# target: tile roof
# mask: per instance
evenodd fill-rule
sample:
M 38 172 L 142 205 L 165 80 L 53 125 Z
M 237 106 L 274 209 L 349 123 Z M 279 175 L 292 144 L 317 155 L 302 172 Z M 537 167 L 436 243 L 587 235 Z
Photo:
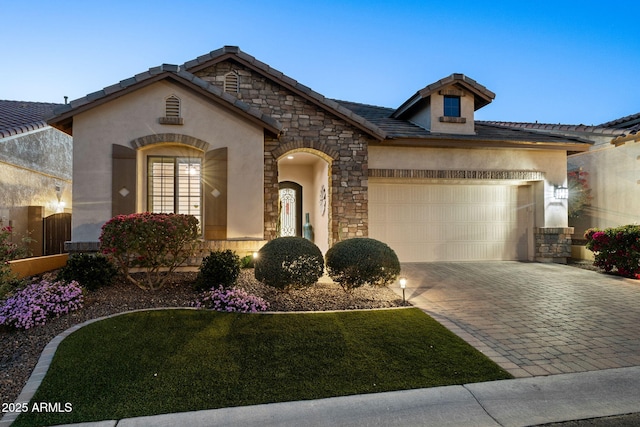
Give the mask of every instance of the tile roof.
M 402 118 L 402 111 L 442 87 L 452 84 L 458 84 L 474 93 L 477 101 L 477 108 L 490 102 L 496 95 L 472 79 L 460 74 L 453 74 L 423 88 L 398 109 L 374 106 L 352 102 L 329 99 L 240 50 L 237 46 L 225 46 L 179 66 L 167 64 L 156 67 L 64 105 L 55 110 L 56 117 L 48 122 L 63 128 L 69 125 L 71 119 L 76 112 L 82 111 L 142 85 L 149 84 L 169 76 L 200 89 L 218 101 L 238 109 L 243 113 L 260 121 L 277 134 L 283 126 L 277 121 L 259 110 L 223 91 L 218 87 L 197 77 L 194 73 L 218 62 L 232 59 L 273 80 L 358 127 L 380 141 L 387 139 L 436 140 L 441 138 L 463 140 L 482 140 L 490 143 L 504 141 L 516 143 L 539 143 L 578 144 L 583 145 L 591 142 L 576 135 L 564 134 L 560 132 L 541 132 L 539 127 L 556 125 L 498 122 L 476 122 L 476 135 L 449 135 L 433 133 Z M 600 128 L 592 130 L 598 132 Z
M 623 144 L 628 141 L 640 141 L 640 112 L 635 114 L 629 115 L 615 120 L 604 123 L 600 126 L 607 126 L 621 129 L 624 133 L 615 138 L 612 142 L 613 144 L 618 145 Z
M 621 130 L 601 125 L 596 126 L 561 124 L 536 123 L 524 122 L 487 121 L 486 123 L 505 127 L 523 129 L 527 129 L 533 131 L 553 132 L 560 134 L 564 133 L 587 134 L 610 136 L 616 136 L 625 132 Z
M 166 64 L 156 67 L 113 85 L 70 102 L 55 111 L 56 116 L 49 122 L 64 127 L 62 120 L 71 118 L 77 109 L 90 108 L 99 102 L 103 102 L 112 95 L 126 90 L 130 90 L 136 86 L 159 79 L 161 73 L 171 73 L 197 86 L 206 91 L 211 95 L 267 124 L 270 129 L 276 133 L 282 130 L 282 125 L 276 120 L 257 109 L 225 92 L 218 87 L 203 80 L 193 74 L 197 70 L 207 66 L 213 61 L 224 60 L 231 56 L 286 86 L 336 114 L 343 117 L 352 123 L 378 139 L 384 139 L 384 132 L 368 121 L 342 106 L 292 79 L 234 46 L 227 46 L 201 56 L 180 66 L 176 65 Z
M 53 115 L 54 109 L 62 104 L 35 102 L 0 100 L 0 138 L 6 137 L 42 128 L 48 126 L 45 120 Z
M 603 123 L 599 126 L 606 127 L 613 127 L 618 128 L 633 129 L 640 130 L 640 112 L 635 114 L 629 115 L 618 119 Z
M 344 101 L 335 101 L 350 109 L 366 119 L 377 125 L 386 132 L 389 138 L 396 139 L 422 139 L 426 140 L 443 138 L 443 134 L 431 132 L 408 121 L 391 117 L 395 109 Z M 519 129 L 490 122 L 475 121 L 475 127 L 476 135 L 449 135 L 457 139 L 482 139 L 488 141 L 503 141 L 545 143 L 563 143 L 567 142 L 585 144 L 589 145 L 590 141 L 576 137 L 570 137 L 530 131 L 526 129 Z
M 447 86 L 453 85 L 461 87 L 472 93 L 474 97 L 474 111 L 491 103 L 495 97 L 494 93 L 473 79 L 461 73 L 455 73 L 426 86 L 418 91 L 393 112 L 392 116 L 399 118 L 406 112 L 422 100 L 427 98 L 437 91 Z
M 100 90 L 87 95 L 56 108 L 54 112 L 57 115 L 48 121 L 53 125 L 59 125 L 74 115 L 76 111 L 81 111 L 120 95 L 128 90 L 132 90 L 136 87 L 151 83 L 168 77 L 172 77 L 181 82 L 193 85 L 192 87 L 200 89 L 213 98 L 222 103 L 239 110 L 244 114 L 260 121 L 269 129 L 275 133 L 282 131 L 282 126 L 278 121 L 263 113 L 258 109 L 238 99 L 214 85 L 184 70 L 181 66 L 170 64 L 163 65 L 151 68 L 147 71 Z
M 242 51 L 236 46 L 225 46 L 221 48 L 187 62 L 182 67 L 188 71 L 195 72 L 208 66 L 213 63 L 233 57 L 234 59 L 272 79 L 277 81 L 282 85 L 306 98 L 320 106 L 349 121 L 366 132 L 380 140 L 384 139 L 386 136 L 383 130 L 347 108 L 304 85 L 294 79 L 271 67 L 267 64 Z
M 611 143 L 615 145 L 621 145 L 628 141 L 640 141 L 640 113 L 594 126 L 558 124 L 528 123 L 516 122 L 486 122 L 493 124 L 518 129 L 526 129 L 537 132 L 551 133 L 553 134 L 571 136 L 588 139 L 594 136 L 611 138 Z

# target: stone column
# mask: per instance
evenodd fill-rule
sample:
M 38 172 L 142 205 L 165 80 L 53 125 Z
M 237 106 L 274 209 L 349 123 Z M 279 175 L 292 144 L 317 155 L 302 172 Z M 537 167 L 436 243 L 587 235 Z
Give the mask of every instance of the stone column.
M 535 261 L 540 262 L 550 262 L 566 264 L 571 255 L 572 234 L 575 232 L 573 227 L 538 227 L 534 228 L 535 250 Z

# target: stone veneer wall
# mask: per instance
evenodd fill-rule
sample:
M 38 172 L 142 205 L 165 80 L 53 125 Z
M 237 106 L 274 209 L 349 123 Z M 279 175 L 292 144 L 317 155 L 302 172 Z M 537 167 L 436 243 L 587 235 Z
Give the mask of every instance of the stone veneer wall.
M 572 253 L 572 235 L 574 232 L 574 227 L 547 227 L 545 228 L 534 228 L 535 254 L 535 260 L 539 262 L 553 262 L 566 264 Z
M 324 158 L 331 158 L 329 186 L 330 245 L 341 239 L 368 235 L 368 206 L 367 201 L 368 179 L 368 137 L 358 129 L 294 93 L 235 62 L 225 61 L 194 73 L 199 77 L 224 89 L 224 75 L 232 70 L 237 72 L 239 79 L 239 92 L 233 95 L 259 109 L 281 123 L 284 129 L 279 138 L 265 136 L 264 231 L 264 238 L 269 241 L 277 236 L 278 200 L 278 159 L 287 152 L 293 150 L 316 150 L 324 154 Z

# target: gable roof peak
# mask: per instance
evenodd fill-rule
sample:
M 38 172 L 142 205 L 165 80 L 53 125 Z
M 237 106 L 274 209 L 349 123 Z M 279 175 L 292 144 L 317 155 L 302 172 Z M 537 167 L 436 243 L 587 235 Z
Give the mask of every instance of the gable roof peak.
M 238 46 L 225 46 L 187 62 L 182 65 L 182 69 L 191 73 L 196 74 L 200 71 L 217 63 L 230 59 L 256 72 L 286 88 L 296 94 L 344 119 L 378 140 L 386 139 L 386 134 L 378 127 L 332 100 L 315 91 L 256 58 L 244 52 Z
M 125 94 L 131 93 L 137 89 L 164 79 L 169 78 L 190 88 L 200 92 L 214 101 L 238 111 L 250 119 L 258 122 L 271 132 L 278 136 L 282 129 L 282 124 L 273 118 L 263 113 L 258 109 L 238 99 L 214 85 L 187 71 L 185 67 L 172 64 L 162 64 L 105 88 L 74 100 L 67 104 L 63 104 L 54 110 L 55 116 L 49 119 L 48 123 L 52 126 L 71 134 L 72 124 L 72 117 L 80 112 L 93 108 Z
M 496 95 L 484 86 L 480 84 L 475 80 L 462 73 L 452 73 L 452 74 L 426 86 L 418 91 L 393 112 L 392 117 L 397 118 L 409 110 L 420 101 L 428 98 L 434 93 L 448 86 L 456 84 L 462 87 L 473 94 L 474 98 L 474 110 L 478 110 L 492 102 Z

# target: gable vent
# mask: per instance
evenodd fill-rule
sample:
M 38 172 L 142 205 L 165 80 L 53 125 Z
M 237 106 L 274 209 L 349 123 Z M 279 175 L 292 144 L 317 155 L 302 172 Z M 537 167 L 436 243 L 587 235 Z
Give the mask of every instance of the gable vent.
M 180 100 L 175 96 L 170 96 L 166 101 L 166 112 L 165 116 L 168 117 L 180 117 Z
M 183 125 L 183 120 L 181 116 L 181 102 L 179 98 L 174 95 L 172 95 L 166 98 L 165 109 L 165 117 L 159 117 L 159 123 L 163 124 L 178 125 Z
M 237 72 L 233 71 L 226 74 L 224 80 L 224 91 L 230 93 L 239 93 L 239 77 Z

